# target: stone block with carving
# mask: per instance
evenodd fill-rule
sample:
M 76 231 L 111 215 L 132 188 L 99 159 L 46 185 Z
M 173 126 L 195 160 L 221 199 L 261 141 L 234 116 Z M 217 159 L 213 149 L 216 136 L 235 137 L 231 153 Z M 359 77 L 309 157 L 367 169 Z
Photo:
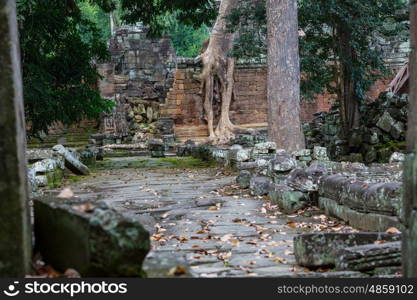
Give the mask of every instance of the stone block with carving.
M 64 271 L 70 268 L 77 270 L 84 277 L 143 277 L 142 263 L 150 248 L 149 234 L 138 221 L 123 216 L 103 203 L 91 203 L 80 201 L 75 198 L 62 199 L 49 195 L 41 199 L 35 199 L 34 204 L 35 233 L 36 249 L 41 253 L 44 260 L 60 271 Z

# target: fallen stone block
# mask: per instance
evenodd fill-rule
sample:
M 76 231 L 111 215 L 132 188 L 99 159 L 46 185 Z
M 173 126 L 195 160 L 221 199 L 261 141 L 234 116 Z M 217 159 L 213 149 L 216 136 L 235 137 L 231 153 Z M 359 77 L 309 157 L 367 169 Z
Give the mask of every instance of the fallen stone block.
M 40 199 L 34 199 L 34 209 L 36 250 L 40 252 L 45 261 L 61 271 L 71 268 L 76 270 L 84 277 L 143 277 L 142 263 L 150 248 L 149 233 L 135 219 L 130 219 L 111 209 L 103 203 L 93 203 L 81 202 L 76 199 L 59 199 L 50 195 Z
M 46 159 L 53 158 L 53 154 L 54 154 L 53 150 L 49 149 L 27 149 L 26 152 L 26 156 L 29 163 L 33 163 Z
M 389 161 L 390 163 L 403 162 L 405 159 L 405 155 L 404 153 L 394 152 L 391 156 Z
M 277 147 L 275 143 L 273 142 L 266 142 L 262 143 L 259 143 L 255 145 L 253 151 L 254 149 L 255 153 L 262 154 L 274 154 L 276 151 Z
M 270 188 L 272 181 L 271 179 L 265 176 L 256 176 L 258 177 L 253 177 L 250 181 L 250 186 L 251 194 L 253 195 L 260 196 L 267 195 L 270 189 Z
M 327 148 L 323 147 L 316 146 L 313 148 L 313 152 L 312 157 L 314 160 L 319 160 L 319 161 L 323 160 L 324 161 L 328 161 L 329 159 L 328 155 L 327 154 Z
M 375 243 L 384 241 L 386 242 L 401 241 L 401 234 L 390 234 L 379 232 L 360 232 L 358 233 L 311 233 L 299 235 L 294 238 L 294 252 L 297 263 L 302 266 L 310 268 L 329 267 L 334 267 L 338 258 L 340 250 L 345 248 Z
M 150 140 L 148 143 L 148 148 L 152 157 L 157 158 L 165 157 L 165 144 L 160 140 Z
M 371 213 L 362 213 L 352 209 L 346 206 L 338 204 L 337 202 L 331 199 L 320 197 L 318 203 L 319 201 L 319 207 L 324 210 L 326 215 L 335 217 L 343 220 L 353 227 L 359 229 L 370 231 L 379 231 L 383 232 L 392 227 L 395 227 L 402 231 L 403 226 L 401 225 L 398 217 L 379 214 Z
M 263 142 L 265 143 L 260 143 L 255 145 L 251 152 L 251 158 L 254 159 L 261 158 L 270 159 L 274 158 L 277 151 L 276 144 L 272 142 Z
M 64 170 L 64 162 L 61 160 L 49 158 L 50 159 L 45 159 L 41 161 L 34 163 L 31 167 L 35 172 L 37 174 L 45 174 L 49 172 L 52 172 L 59 168 Z
M 312 152 L 311 149 L 302 149 L 300 150 L 294 151 L 292 154 L 292 155 L 294 158 L 305 157 L 311 157 Z
M 292 171 L 289 175 L 287 180 L 287 184 L 297 190 L 304 192 L 317 192 L 321 177 L 328 175 L 328 169 L 324 165 L 320 164 L 315 164 L 305 169 L 296 169 Z
M 246 170 L 241 170 L 243 171 L 240 171 L 239 175 L 236 180 L 237 184 L 243 189 L 249 188 L 250 186 L 250 181 L 252 177 L 251 173 L 250 172 Z
M 297 167 L 297 163 L 295 159 L 293 159 L 290 155 L 286 153 L 283 153 L 278 155 L 273 159 L 269 161 L 269 171 L 273 173 L 279 173 L 288 172 L 296 168 Z
M 270 186 L 270 190 L 268 194 L 271 199 L 271 202 L 278 205 L 284 213 L 288 214 L 292 214 L 303 208 L 307 207 L 309 204 L 309 198 L 308 194 L 298 191 L 293 189 L 287 185 L 281 184 L 273 184 Z
M 233 149 L 228 152 L 229 156 L 229 160 L 233 162 L 245 162 L 250 160 L 251 156 L 251 150 L 249 149 Z
M 29 191 L 32 193 L 36 192 L 38 189 L 38 185 L 36 181 L 36 171 L 34 169 L 30 168 L 29 167 L 27 173 L 28 181 Z
M 65 165 L 65 167 L 77 175 L 88 175 L 91 173 L 90 172 L 87 166 L 80 162 L 78 158 L 71 152 L 63 146 L 61 145 L 57 145 L 53 147 L 53 149 L 57 154 L 63 157 Z
M 388 133 L 390 133 L 392 126 L 394 126 L 395 122 L 396 122 L 391 116 L 388 112 L 384 112 L 384 113 L 380 119 L 378 121 L 376 125 L 378 127 L 384 131 Z
M 90 145 L 80 152 L 80 161 L 87 166 L 91 167 L 95 167 L 96 165 L 98 150 L 96 146 Z
M 401 241 L 393 242 L 386 243 L 361 245 L 359 246 L 345 248 L 340 250 L 336 259 L 336 268 L 339 270 L 367 271 L 382 267 L 401 266 L 402 262 Z
M 344 205 L 360 212 L 384 214 L 394 216 L 400 216 L 402 212 L 402 184 L 398 182 L 378 183 L 367 183 L 354 178 L 350 178 L 340 175 L 324 176 L 320 181 L 319 193 L 321 197 L 329 198 L 335 201 L 341 205 Z

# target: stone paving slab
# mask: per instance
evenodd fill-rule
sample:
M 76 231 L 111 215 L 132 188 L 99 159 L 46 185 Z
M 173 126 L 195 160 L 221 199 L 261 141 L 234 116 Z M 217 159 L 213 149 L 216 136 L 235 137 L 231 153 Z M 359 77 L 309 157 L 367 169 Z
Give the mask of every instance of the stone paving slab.
M 191 277 L 294 277 L 305 276 L 303 268 L 296 265 L 293 253 L 293 239 L 297 234 L 314 231 L 315 226 L 319 226 L 323 220 L 320 210 L 309 212 L 307 216 L 299 215 L 285 215 L 264 198 L 248 196 L 249 191 L 229 192 L 227 189 L 234 185 L 236 177 L 222 174 L 220 170 L 214 168 L 204 169 L 131 169 L 101 170 L 81 182 L 74 182 L 69 184 L 78 197 L 95 201 L 104 201 L 123 214 L 140 219 L 146 228 L 152 227 L 152 250 L 148 257 L 153 258 L 148 267 L 154 265 L 159 253 L 164 255 L 164 262 L 172 252 L 174 261 L 178 259 L 179 254 L 190 266 Z M 164 276 L 159 269 L 153 276 Z M 320 278 L 322 274 L 314 273 Z

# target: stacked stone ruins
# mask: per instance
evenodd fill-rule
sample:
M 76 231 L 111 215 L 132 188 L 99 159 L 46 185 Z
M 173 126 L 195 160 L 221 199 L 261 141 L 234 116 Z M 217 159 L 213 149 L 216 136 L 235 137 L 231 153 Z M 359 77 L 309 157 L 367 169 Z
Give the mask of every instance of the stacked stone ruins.
M 101 121 L 101 131 L 109 142 L 129 142 L 144 139 L 146 135 L 156 133 L 156 122 L 160 116 L 160 103 L 164 102 L 168 91 L 172 85 L 177 58 L 170 38 L 150 39 L 146 38 L 148 29 L 138 26 L 126 26 L 118 30 L 109 42 L 109 48 L 111 55 L 111 62 L 99 65 L 99 73 L 103 76 L 103 80 L 98 84 L 102 97 L 113 101 L 117 105 L 111 114 L 104 115 Z
M 239 173 L 236 182 L 242 189 L 247 189 L 253 196 L 265 196 L 283 212 L 290 215 L 316 207 L 320 208 L 327 216 L 335 217 L 356 229 L 372 233 L 314 233 L 296 236 L 294 243 L 297 264 L 313 269 L 324 267 L 334 267 L 339 270 L 361 271 L 365 274 L 381 275 L 385 276 L 399 274 L 401 267 L 401 232 L 404 228 L 402 196 L 402 162 L 405 156 L 394 152 L 389 163 L 366 166 L 362 163 L 340 162 L 331 161 L 327 154 L 327 149 L 319 146 L 290 153 L 286 152 L 270 142 L 259 142 L 259 136 L 240 136 L 233 142 L 244 141 L 240 144 L 235 144 L 219 148 L 205 145 L 198 146 L 188 143 L 181 153 L 205 160 L 212 160 Z

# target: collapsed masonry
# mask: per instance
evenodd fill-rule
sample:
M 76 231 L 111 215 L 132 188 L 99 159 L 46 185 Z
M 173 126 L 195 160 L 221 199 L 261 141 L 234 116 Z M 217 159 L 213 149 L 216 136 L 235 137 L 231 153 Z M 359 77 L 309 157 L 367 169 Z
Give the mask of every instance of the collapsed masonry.
M 367 103 L 361 103 L 360 108 L 362 117 L 360 126 L 354 129 L 349 140 L 345 139 L 341 131 L 339 111 L 338 105 L 333 105 L 329 112 L 324 112 L 316 113 L 314 120 L 310 123 L 304 124 L 304 129 L 306 136 L 307 144 L 311 149 L 315 146 L 322 146 L 328 148 L 330 158 L 341 161 L 352 161 L 369 163 L 378 162 L 388 162 L 391 156 L 395 152 L 401 152 L 405 150 L 405 138 L 407 126 L 408 106 L 408 94 L 398 96 L 385 92 L 380 94 L 377 100 Z
M 389 163 L 367 166 L 362 163 L 340 162 L 330 161 L 326 148 L 316 146 L 312 149 L 306 149 L 292 153 L 288 153 L 280 149 L 273 142 L 259 142 L 261 137 L 243 135 L 233 141 L 241 143 L 220 148 L 206 145 L 197 146 L 189 142 L 181 148 L 179 154 L 190 155 L 206 160 L 215 160 L 220 164 L 238 172 L 237 183 L 241 188 L 248 189 L 253 196 L 266 196 L 286 214 L 293 214 L 314 207 L 319 207 L 326 215 L 338 218 L 350 226 L 369 233 L 354 232 L 350 233 L 315 233 L 298 236 L 294 241 L 297 264 L 313 269 L 330 267 L 340 270 L 362 271 L 364 275 L 387 276 L 397 276 L 401 270 L 401 232 L 404 227 L 402 204 L 402 162 L 405 156 L 400 153 L 393 153 Z

